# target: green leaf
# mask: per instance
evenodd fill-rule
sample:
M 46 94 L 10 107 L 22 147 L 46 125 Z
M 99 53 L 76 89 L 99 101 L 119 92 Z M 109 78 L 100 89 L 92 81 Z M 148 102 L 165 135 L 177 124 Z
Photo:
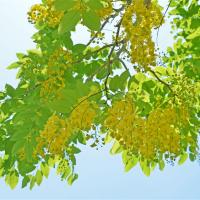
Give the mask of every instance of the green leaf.
M 122 90 L 124 90 L 126 86 L 127 80 L 130 74 L 128 74 L 130 73 L 126 71 L 124 72 L 119 76 L 117 75 L 113 78 L 112 78 L 109 85 L 111 90 L 116 91 L 119 89 Z
M 150 176 L 151 170 L 149 166 L 147 165 L 147 161 L 140 161 L 140 165 L 143 173 L 147 176 Z
M 108 134 L 106 134 L 106 136 L 104 140 L 105 144 L 110 143 L 112 141 L 112 137 Z
M 75 5 L 76 1 L 72 0 L 55 0 L 54 4 L 54 8 L 57 10 L 65 11 L 69 9 L 70 9 Z
M 70 157 L 70 159 L 73 165 L 76 165 L 76 158 L 74 154 L 71 154 Z
M 23 176 L 27 175 L 26 174 L 31 172 L 36 168 L 34 164 L 32 163 L 28 163 L 25 161 L 20 161 L 22 162 L 18 162 L 18 167 L 19 173 Z
M 1 92 L 0 93 L 0 100 L 4 99 L 5 97 L 5 93 Z
M 11 85 L 7 84 L 5 85 L 5 89 L 7 93 L 10 97 L 14 97 L 15 93 L 15 90 Z
M 4 168 L 0 168 L 0 177 L 2 177 L 3 176 Z
M 87 46 L 83 44 L 77 44 L 73 46 L 72 51 L 76 54 L 82 53 L 85 49 Z
M 26 160 L 29 162 L 33 161 L 32 160 L 33 146 L 34 145 L 30 142 L 26 142 L 25 145 L 25 152 Z
M 78 138 L 78 142 L 85 145 L 86 144 L 86 140 L 83 133 L 81 132 L 79 132 L 78 135 L 77 140 Z
M 38 186 L 40 185 L 43 179 L 43 178 L 42 174 L 40 170 L 38 170 L 35 177 L 36 177 L 36 182 Z
M 81 150 L 73 145 L 69 148 L 71 148 L 73 154 L 77 154 L 81 152 Z
M 166 71 L 167 71 L 165 67 L 161 66 L 157 66 L 154 71 L 157 73 L 161 74 L 162 75 L 166 75 Z
M 192 35 L 191 33 L 187 38 L 188 39 L 193 39 L 197 37 L 200 37 L 200 27 L 193 32 L 192 31 Z
M 119 142 L 117 141 L 115 141 L 110 151 L 110 152 L 112 155 L 116 154 L 121 153 L 123 149 L 122 148 Z
M 65 88 L 60 91 L 61 95 L 60 99 L 56 99 L 48 104 L 50 109 L 51 108 L 54 112 L 55 111 L 62 113 L 67 113 L 71 110 L 73 106 L 75 106 L 79 98 L 84 96 L 88 94 L 90 90 L 90 84 L 85 84 L 81 81 L 75 79 L 70 82 L 72 83 L 67 85 L 70 87 Z M 69 97 L 70 95 L 70 99 Z
M 34 56 L 41 57 L 42 56 L 42 52 L 40 50 L 36 49 L 29 49 L 31 50 L 27 50 L 27 52 L 29 56 Z
M 10 140 L 13 141 L 18 141 L 19 143 L 19 140 L 23 140 L 21 141 L 25 142 L 24 140 L 25 138 L 29 133 L 28 129 L 25 127 L 22 128 L 24 129 L 16 130 L 15 133 L 11 136 Z M 18 116 L 17 113 L 13 119 L 13 123 L 18 122 L 18 124 L 20 120 L 17 119 L 18 117 L 16 119 L 16 116 Z M 20 115 L 19 114 L 19 119 L 20 117 L 21 116 L 21 119 L 23 119 L 22 116 L 25 116 L 26 117 L 25 113 L 24 115 Z
M 73 48 L 73 42 L 71 38 L 71 33 L 70 32 L 66 32 L 63 36 L 62 34 L 62 38 L 63 44 L 64 44 L 66 48 L 71 49 Z
M 195 161 L 196 157 L 195 154 L 191 153 L 189 155 L 190 162 L 191 160 L 192 162 Z
M 21 66 L 19 64 L 18 62 L 15 62 L 11 64 L 5 69 L 15 69 Z
M 23 60 L 21 59 L 25 58 L 25 54 L 21 53 L 16 53 L 17 58 L 20 60 Z
M 159 168 L 162 172 L 163 171 L 165 166 L 165 162 L 162 160 L 160 160 L 159 163 Z
M 178 163 L 180 165 L 181 165 L 187 160 L 188 156 L 188 155 L 189 154 L 185 153 L 181 155 L 179 160 Z
M 36 178 L 33 176 L 31 178 L 30 185 L 30 189 L 31 191 L 34 186 L 36 182 Z
M 69 166 L 65 167 L 65 169 L 61 178 L 64 179 L 66 179 L 69 175 L 71 172 L 71 170 Z
M 147 116 L 145 115 L 149 114 L 152 109 L 152 107 L 150 103 L 146 102 L 142 101 L 144 100 L 139 99 L 136 103 L 138 107 L 141 112 L 142 117 L 143 116 Z
M 41 163 L 41 170 L 43 174 L 46 178 L 48 178 L 50 170 L 48 165 L 44 164 L 46 163 Z
M 150 80 L 143 82 L 142 87 L 142 89 L 146 90 L 148 93 L 152 94 L 153 93 L 152 90 L 155 86 L 155 85 L 154 81 Z
M 133 167 L 137 165 L 138 161 L 138 158 L 134 156 L 131 156 L 131 158 L 127 160 L 126 164 L 125 165 L 125 172 L 126 172 L 130 171 Z
M 98 10 L 103 8 L 103 4 L 99 1 L 95 0 L 89 0 L 87 3 L 87 4 L 90 8 L 92 10 Z
M 80 13 L 76 11 L 70 11 L 66 13 L 61 21 L 61 22 L 58 29 L 59 34 L 64 34 L 62 33 L 69 32 L 75 30 L 75 28 L 78 22 L 80 21 L 81 17 Z
M 54 167 L 54 166 L 56 162 L 56 160 L 50 157 L 48 160 L 48 166 L 50 167 Z
M 157 163 L 153 161 L 151 161 L 150 170 L 150 174 L 153 170 L 154 172 L 155 166 L 156 168 Z
M 12 148 L 12 154 L 15 154 L 13 155 L 17 154 L 20 149 L 24 146 L 25 140 L 17 140 L 19 141 L 15 142 Z
M 11 174 L 6 175 L 5 182 L 9 185 L 11 189 L 14 189 L 17 185 L 18 184 L 19 176 L 17 172 L 15 171 L 13 172 L 9 173 Z
M 100 29 L 100 25 L 101 25 L 99 16 L 92 10 L 88 10 L 90 11 L 83 13 L 83 25 L 87 26 L 90 30 L 98 31 Z
M 22 188 L 25 188 L 30 181 L 30 178 L 27 176 L 25 176 L 22 181 Z
M 135 76 L 134 74 L 135 79 L 139 82 L 143 82 L 148 78 L 142 73 L 141 72 L 137 73 Z
M 78 174 L 71 174 L 68 178 L 67 180 L 69 185 L 72 185 L 74 181 L 78 179 Z

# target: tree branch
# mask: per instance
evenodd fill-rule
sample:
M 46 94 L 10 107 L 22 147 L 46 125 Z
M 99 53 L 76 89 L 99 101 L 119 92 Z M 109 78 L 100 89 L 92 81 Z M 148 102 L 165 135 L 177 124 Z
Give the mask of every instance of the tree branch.
M 115 26 L 118 27 L 117 30 L 115 38 L 115 41 L 113 46 L 108 56 L 108 73 L 106 77 L 104 85 L 105 85 L 105 90 L 107 99 L 109 99 L 108 94 L 108 89 L 107 82 L 108 84 L 108 79 L 111 73 L 111 65 L 112 61 L 111 63 L 111 58 L 115 48 L 119 43 L 118 40 L 120 32 L 121 25 L 122 23 L 122 19 L 124 18 L 121 18 L 120 22 Z

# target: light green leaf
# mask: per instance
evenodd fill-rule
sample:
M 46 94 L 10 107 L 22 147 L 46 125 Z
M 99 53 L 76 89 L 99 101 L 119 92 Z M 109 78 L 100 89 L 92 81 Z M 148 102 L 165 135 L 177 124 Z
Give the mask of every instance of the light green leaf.
M 69 9 L 70 9 L 75 5 L 76 1 L 72 0 L 55 0 L 54 3 L 54 8 L 57 10 L 65 11 Z
M 20 65 L 18 62 L 15 62 L 11 64 L 5 69 L 15 69 L 21 66 Z
M 147 176 L 150 176 L 151 170 L 149 166 L 147 165 L 147 161 L 140 161 L 140 165 L 143 173 Z
M 43 178 L 42 174 L 40 170 L 38 170 L 35 177 L 36 177 L 36 182 L 38 186 L 40 185 L 43 179 Z
M 110 84 L 110 89 L 114 91 L 117 91 L 118 89 L 123 90 L 125 89 L 129 75 L 130 75 L 128 71 L 123 72 L 121 75 L 118 76 L 117 74 L 114 78 L 111 79 Z
M 36 178 L 33 176 L 31 178 L 30 185 L 30 189 L 31 191 L 34 186 L 36 182 Z
M 140 72 L 138 73 L 134 76 L 137 81 L 139 82 L 143 82 L 148 78 L 142 73 Z
M 83 13 L 83 25 L 87 26 L 90 30 L 98 31 L 100 29 L 100 25 L 101 25 L 99 16 L 92 10 L 89 11 L 85 13 Z
M 134 156 L 130 156 L 132 157 L 128 160 L 127 161 L 125 165 L 125 172 L 126 172 L 130 171 L 133 167 L 137 165 L 138 162 L 138 158 Z
M 0 168 L 0 177 L 2 177 L 4 170 L 4 168 Z
M 112 137 L 108 134 L 107 134 L 104 140 L 105 144 L 110 143 L 112 141 Z
M 80 21 L 81 17 L 80 13 L 76 11 L 70 11 L 66 13 L 61 21 L 61 22 L 58 29 L 59 34 L 64 34 L 62 33 L 69 32 L 75 30 L 75 28 L 78 22 Z
M 154 81 L 150 80 L 143 82 L 142 87 L 142 89 L 146 90 L 148 93 L 152 94 L 152 90 L 155 86 L 155 85 Z
M 166 75 L 166 68 L 162 66 L 158 66 L 156 67 L 155 67 L 154 71 L 160 75 Z
M 41 163 L 41 167 L 40 167 L 43 174 L 47 179 L 49 175 L 50 170 L 49 167 L 49 166 L 44 163 Z
M 122 148 L 119 142 L 117 141 L 115 141 L 110 151 L 110 152 L 112 155 L 117 154 L 121 152 L 122 152 L 123 149 Z
M 78 54 L 83 52 L 87 46 L 83 44 L 78 44 L 74 45 L 72 49 L 75 54 Z
M 19 178 L 19 176 L 17 172 L 15 171 L 13 172 L 9 173 L 11 174 L 6 175 L 5 180 L 5 182 L 9 185 L 11 189 L 13 189 L 17 186 Z
M 74 181 L 78 179 L 78 174 L 72 174 L 68 177 L 67 181 L 69 185 L 72 185 Z
M 99 1 L 95 0 L 89 0 L 87 3 L 88 6 L 93 10 L 98 10 L 103 8 L 103 4 Z
M 5 97 L 5 93 L 1 92 L 0 93 L 0 100 L 4 99 Z
M 15 90 L 11 85 L 7 84 L 5 85 L 5 89 L 7 93 L 10 97 L 14 97 L 15 93 Z
M 30 162 L 31 161 L 32 161 L 33 146 L 34 145 L 30 142 L 26 142 L 25 145 L 25 152 L 26 160 Z
M 178 163 L 180 165 L 181 165 L 187 160 L 188 156 L 188 155 L 189 154 L 185 153 L 181 155 L 179 160 Z
M 162 172 L 163 171 L 165 166 L 165 162 L 162 160 L 160 160 L 159 163 L 159 168 Z
M 18 141 L 14 143 L 12 150 L 12 154 L 17 154 L 20 149 L 24 146 L 25 140 L 21 139 L 22 140 L 18 140 Z
M 193 39 L 197 37 L 200 37 L 200 27 L 193 32 L 192 31 L 192 35 L 191 33 L 187 38 L 188 39 Z

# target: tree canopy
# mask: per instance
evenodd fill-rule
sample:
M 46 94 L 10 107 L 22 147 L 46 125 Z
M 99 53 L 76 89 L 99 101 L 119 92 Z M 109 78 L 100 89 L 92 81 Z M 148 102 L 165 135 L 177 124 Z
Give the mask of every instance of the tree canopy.
M 200 116 L 200 56 L 200 5 L 198 0 L 170 0 L 167 8 L 162 8 L 156 0 L 42 0 L 40 4 L 33 5 L 28 12 L 28 20 L 36 27 L 37 31 L 32 37 L 37 49 L 28 50 L 26 54 L 17 53 L 18 60 L 10 65 L 7 69 L 18 69 L 17 78 L 19 82 L 17 87 L 6 84 L 4 90 L 0 92 L 0 175 L 12 189 L 21 181 L 23 188 L 27 186 L 31 189 L 36 185 L 40 185 L 44 177 L 48 177 L 51 168 L 56 168 L 57 174 L 71 185 L 78 177 L 76 170 L 76 154 L 80 153 L 80 144 L 99 149 L 108 142 L 113 142 L 110 154 L 121 154 L 126 173 L 138 164 L 145 175 L 149 176 L 156 166 L 162 171 L 166 164 L 183 164 L 188 158 L 192 161 L 199 159 L 199 145 L 198 141 L 200 126 L 199 120 Z M 174 40 L 173 47 L 168 47 L 166 54 L 161 54 L 152 37 L 153 32 L 159 33 L 159 29 L 165 21 L 167 11 L 171 17 Z M 75 44 L 71 36 L 77 25 L 87 28 L 90 38 L 87 44 L 83 43 Z M 111 30 L 106 32 L 107 26 Z M 78 34 L 82 37 L 82 32 Z

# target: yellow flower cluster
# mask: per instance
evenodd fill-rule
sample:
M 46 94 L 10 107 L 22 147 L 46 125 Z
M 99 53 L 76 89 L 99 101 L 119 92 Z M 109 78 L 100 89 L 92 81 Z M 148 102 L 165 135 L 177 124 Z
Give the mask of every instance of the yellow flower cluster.
M 57 95 L 61 89 L 65 87 L 64 77 L 64 72 L 67 67 L 69 67 L 73 60 L 71 52 L 62 48 L 60 48 L 56 50 L 55 51 L 49 58 L 48 64 L 47 73 L 49 77 L 47 80 L 42 83 L 42 86 L 40 94 L 41 97 L 50 97 L 52 94 Z
M 91 127 L 96 114 L 95 108 L 96 108 L 95 104 L 92 103 L 87 100 L 83 102 L 71 112 L 70 116 L 66 119 L 64 119 L 58 115 L 54 114 L 49 118 L 45 126 L 43 131 L 41 131 L 39 136 L 37 139 L 37 146 L 35 151 L 35 155 L 45 156 L 44 155 L 45 151 L 51 154 L 52 155 L 61 155 L 64 151 L 68 142 L 69 142 L 71 136 L 76 132 L 80 130 L 83 130 L 88 131 Z
M 131 52 L 130 54 L 132 63 L 142 66 L 146 71 L 150 65 L 153 66 L 155 65 L 155 45 L 153 41 L 152 40 L 152 28 L 158 27 L 160 24 L 162 18 L 162 14 L 160 8 L 157 4 L 158 3 L 152 2 L 148 7 L 144 2 L 144 0 L 134 0 L 132 4 L 129 5 L 125 11 L 123 18 L 122 24 L 124 28 L 126 33 L 127 41 L 130 41 L 131 45 L 130 48 Z
M 104 19 L 110 15 L 113 11 L 113 9 L 111 1 L 107 0 L 104 0 L 105 6 L 104 8 L 97 11 L 97 15 L 102 19 Z
M 77 107 L 74 110 L 71 114 L 68 120 L 69 123 L 73 130 L 88 130 L 92 127 L 92 123 L 96 115 L 96 111 L 98 107 L 97 106 L 95 103 L 87 101 L 89 100 L 85 100 Z M 80 102 L 83 100 L 81 99 L 78 101 Z
M 178 73 L 173 76 L 173 77 L 171 85 L 172 85 L 172 89 L 176 95 L 176 102 L 180 105 L 185 105 L 192 106 L 192 107 L 197 104 L 196 103 L 197 99 L 194 98 L 197 97 L 199 93 L 200 88 L 200 84 L 198 82 L 196 83 L 185 75 L 185 74 Z
M 55 75 L 54 77 L 52 72 L 51 76 L 48 79 L 43 82 L 42 83 L 40 93 L 40 97 L 45 98 L 43 99 L 48 99 L 50 98 L 58 95 L 61 89 L 63 89 L 65 86 L 64 78 L 63 77 L 64 71 L 60 71 L 59 74 L 53 74 Z
M 65 68 L 69 65 L 66 64 L 69 64 L 73 62 L 72 53 L 68 50 L 62 49 L 64 48 L 58 48 L 60 49 L 56 49 L 54 53 L 49 57 L 48 65 L 48 69 L 50 69 L 52 67 L 59 66 L 59 68 Z
M 140 117 L 137 113 L 137 110 L 133 103 L 132 99 L 127 97 L 123 100 L 115 102 L 108 112 L 108 115 L 104 123 L 104 125 L 109 131 L 110 136 L 118 141 L 123 147 L 136 155 L 139 155 L 146 159 L 153 159 L 160 153 L 164 153 L 168 152 L 173 154 L 178 155 L 180 151 L 180 147 L 181 137 L 179 130 L 180 121 L 183 119 L 178 116 L 175 108 L 170 106 L 163 108 L 158 108 L 152 111 L 147 118 Z
M 62 18 L 64 13 L 60 11 L 57 11 L 53 9 L 53 2 L 52 0 L 48 0 L 46 3 L 46 5 L 44 4 L 37 4 L 33 5 L 28 13 L 28 18 L 29 22 L 34 23 L 32 24 L 41 23 L 46 23 L 48 26 L 53 28 L 57 26 L 60 22 L 61 18 Z
M 64 16 L 64 12 L 62 11 L 58 11 L 53 8 L 53 0 L 48 0 L 44 3 L 46 4 L 37 4 L 33 5 L 28 13 L 28 18 L 29 22 L 34 24 L 39 23 L 46 24 L 50 27 L 53 28 L 57 26 L 60 22 L 63 16 Z M 112 3 L 108 0 L 104 0 L 102 1 L 104 4 L 104 8 L 97 10 L 97 15 L 102 19 L 106 18 L 108 16 L 112 13 L 113 9 L 112 8 Z M 76 10 L 76 11 L 81 13 L 82 14 L 86 12 L 89 8 L 86 3 L 86 2 L 79 0 L 78 0 L 74 3 L 76 4 L 69 10 Z

